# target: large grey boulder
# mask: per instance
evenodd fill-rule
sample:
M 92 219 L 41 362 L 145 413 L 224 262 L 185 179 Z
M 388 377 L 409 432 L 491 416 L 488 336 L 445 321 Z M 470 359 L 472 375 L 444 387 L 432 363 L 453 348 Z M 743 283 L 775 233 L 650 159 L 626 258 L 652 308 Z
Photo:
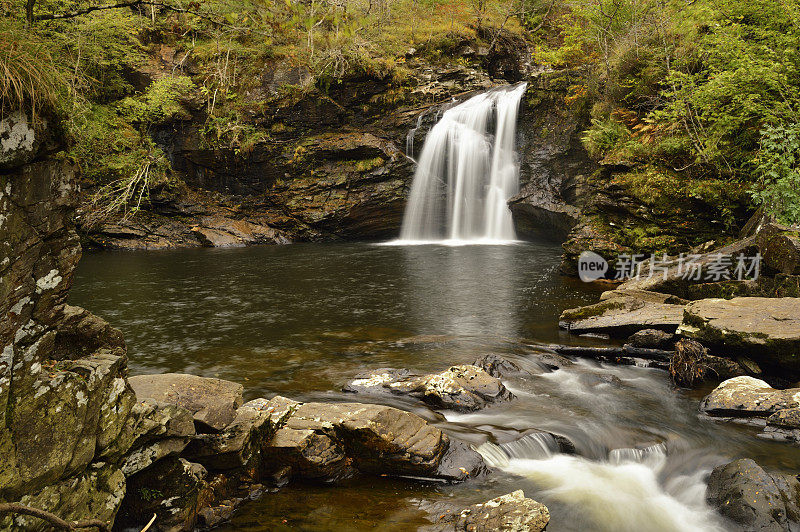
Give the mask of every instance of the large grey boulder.
M 276 395 L 267 405 L 275 419 L 282 419 L 282 425 L 262 450 L 262 468 L 266 474 L 277 474 L 316 479 L 333 480 L 359 472 L 369 474 L 417 477 L 450 480 L 462 480 L 486 471 L 481 456 L 461 442 L 453 439 L 415 414 L 382 405 L 351 403 L 332 404 L 322 403 L 299 403 Z
M 344 391 L 371 395 L 387 393 L 415 397 L 436 408 L 452 409 L 458 411 L 473 411 L 483 408 L 489 404 L 511 400 L 513 396 L 498 378 L 491 375 L 485 370 L 473 365 L 456 365 L 440 373 L 421 376 L 413 374 L 407 370 L 380 369 L 360 374 L 344 387 Z
M 186 374 L 169 373 L 165 374 L 131 376 L 128 381 L 140 400 L 148 398 L 160 403 L 174 404 L 191 411 L 199 432 L 219 432 L 234 420 L 237 410 L 242 404 L 243 385 L 220 379 L 202 377 Z
M 655 329 L 674 334 L 683 317 L 683 308 L 687 302 L 675 296 L 641 290 L 618 290 L 602 293 L 600 303 L 563 311 L 559 320 L 559 326 L 574 334 L 597 333 L 605 333 L 613 336 L 624 337 L 645 329 Z
M 751 459 L 740 459 L 718 467 L 713 470 L 709 478 L 706 496 L 707 502 L 720 513 L 749 531 L 780 531 L 800 529 L 800 509 L 797 504 L 800 499 L 800 483 L 795 476 L 768 473 Z
M 706 299 L 692 302 L 686 306 L 679 333 L 699 341 L 714 351 L 722 352 L 728 355 L 741 355 L 746 356 L 765 366 L 796 371 L 800 371 L 800 298 L 778 298 L 742 297 L 728 300 L 722 299 Z

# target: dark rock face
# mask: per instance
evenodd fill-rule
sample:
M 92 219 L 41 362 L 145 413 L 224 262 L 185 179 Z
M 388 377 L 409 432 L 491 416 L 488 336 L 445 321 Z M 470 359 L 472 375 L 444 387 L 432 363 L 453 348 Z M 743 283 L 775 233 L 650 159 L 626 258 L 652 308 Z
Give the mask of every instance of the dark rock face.
M 584 183 L 587 177 L 595 171 L 596 167 L 587 154 L 580 140 L 580 135 L 588 124 L 588 113 L 581 109 L 572 109 L 564 102 L 569 86 L 577 81 L 575 75 L 567 71 L 545 71 L 531 76 L 528 81 L 528 87 L 520 108 L 517 145 L 521 163 L 520 172 L 520 192 L 509 202 L 518 235 L 522 237 L 541 236 L 552 239 L 563 240 L 577 222 L 584 197 Z
M 123 432 L 136 399 L 126 381 L 125 347 L 119 332 L 85 310 L 63 304 L 81 251 L 71 218 L 75 207 L 75 167 L 64 159 L 42 155 L 39 149 L 43 142 L 27 139 L 23 157 L 3 151 L 4 171 L 0 176 L 0 316 L 0 453 L 0 500 L 17 501 L 48 510 L 67 520 L 94 517 L 113 522 L 125 485 L 115 442 Z M 3 517 L 0 528 L 39 530 L 47 528 L 39 520 Z
M 218 432 L 225 428 L 235 419 L 237 410 L 242 404 L 243 385 L 220 379 L 207 378 L 186 374 L 171 374 L 145 375 L 130 377 L 128 381 L 139 399 L 151 399 L 157 402 L 177 405 L 189 411 L 198 427 L 207 431 Z
M 118 518 L 120 524 L 137 524 L 141 522 L 147 523 L 153 514 L 159 516 L 157 530 L 192 530 L 197 521 L 197 508 L 207 496 L 208 487 L 204 481 L 208 472 L 199 464 L 189 462 L 182 458 L 173 457 L 159 461 L 156 465 L 128 479 L 127 493 Z
M 284 419 L 283 424 L 263 449 L 262 469 L 266 474 L 322 480 L 334 480 L 358 473 L 418 477 L 456 481 L 473 477 L 486 471 L 481 456 L 461 442 L 454 440 L 416 415 L 386 406 L 355 403 L 332 404 L 318 403 L 300 403 L 277 396 L 267 403 L 274 419 Z
M 343 388 L 345 392 L 378 395 L 384 394 L 407 395 L 419 399 L 435 408 L 450 409 L 463 412 L 481 409 L 492 403 L 511 400 L 513 396 L 498 379 L 483 369 L 473 365 L 458 365 L 440 373 L 420 376 L 411 373 L 407 370 L 380 369 L 360 374 Z
M 477 359 L 472 365 L 482 369 L 493 377 L 498 378 L 507 377 L 527 373 L 520 366 L 515 363 L 497 355 L 491 354 L 487 354 Z
M 740 459 L 715 468 L 709 478 L 706 498 L 709 504 L 726 517 L 748 530 L 769 531 L 778 531 L 793 530 L 800 525 L 800 509 L 797 504 L 800 499 L 800 482 L 793 476 L 767 473 L 751 459 Z

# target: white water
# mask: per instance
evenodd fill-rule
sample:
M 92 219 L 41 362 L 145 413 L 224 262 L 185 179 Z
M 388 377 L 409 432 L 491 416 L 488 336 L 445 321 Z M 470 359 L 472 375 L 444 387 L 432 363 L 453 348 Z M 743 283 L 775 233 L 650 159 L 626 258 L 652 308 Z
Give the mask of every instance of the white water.
M 579 456 L 558 454 L 544 435 L 536 434 L 500 446 L 487 442 L 476 448 L 490 466 L 531 479 L 541 490 L 545 497 L 579 508 L 587 521 L 592 522 L 594 530 L 611 531 L 683 531 L 714 532 L 725 530 L 719 519 L 705 503 L 705 489 L 704 476 L 709 472 L 701 470 L 693 474 L 673 478 L 663 486 L 658 480 L 666 462 L 666 451 L 664 445 L 656 445 L 643 449 L 618 449 L 610 452 L 609 461 L 594 461 Z
M 516 122 L 519 104 L 527 86 L 523 83 L 482 93 L 444 112 L 441 118 L 427 134 L 414 177 L 398 244 L 416 244 L 438 242 L 449 244 L 488 244 L 509 243 L 515 241 L 515 232 L 507 202 L 518 190 L 519 167 L 515 151 Z M 409 144 L 413 147 L 413 137 Z

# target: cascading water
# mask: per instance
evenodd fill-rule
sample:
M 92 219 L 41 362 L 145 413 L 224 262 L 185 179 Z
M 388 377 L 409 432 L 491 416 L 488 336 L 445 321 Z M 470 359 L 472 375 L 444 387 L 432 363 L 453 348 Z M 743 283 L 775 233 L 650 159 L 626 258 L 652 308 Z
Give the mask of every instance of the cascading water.
M 401 231 L 400 243 L 430 242 L 443 240 L 494 243 L 514 240 L 516 236 L 507 202 L 517 192 L 519 168 L 515 151 L 516 120 L 520 101 L 527 86 L 522 83 L 485 92 L 447 110 L 429 132 L 419 158 Z

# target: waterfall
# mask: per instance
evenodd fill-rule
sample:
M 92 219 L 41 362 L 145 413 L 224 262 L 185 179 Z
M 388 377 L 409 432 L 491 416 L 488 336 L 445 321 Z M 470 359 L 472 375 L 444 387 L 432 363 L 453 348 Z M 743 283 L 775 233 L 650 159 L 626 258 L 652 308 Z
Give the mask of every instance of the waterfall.
M 514 240 L 516 236 L 507 202 L 518 190 L 519 168 L 515 151 L 516 120 L 520 101 L 527 86 L 522 83 L 487 91 L 445 111 L 427 135 L 419 159 L 402 225 L 400 243 L 427 242 L 444 240 L 494 243 Z

